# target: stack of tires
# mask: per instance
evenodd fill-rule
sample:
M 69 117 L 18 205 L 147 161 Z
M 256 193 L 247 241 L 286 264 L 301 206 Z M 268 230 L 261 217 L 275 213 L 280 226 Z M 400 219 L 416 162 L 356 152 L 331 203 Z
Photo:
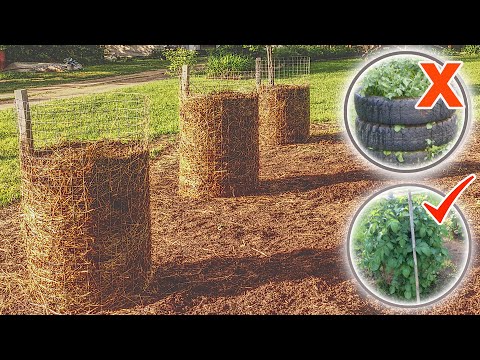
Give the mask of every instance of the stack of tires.
M 357 115 L 355 122 L 355 128 L 357 139 L 371 156 L 379 160 L 390 163 L 415 164 L 421 163 L 431 158 L 433 153 L 429 149 L 447 144 L 455 138 L 459 127 L 455 110 L 448 109 L 443 100 L 439 99 L 432 109 L 422 110 L 414 109 L 419 98 L 399 99 L 389 99 L 377 96 L 363 96 L 356 92 L 354 102 Z

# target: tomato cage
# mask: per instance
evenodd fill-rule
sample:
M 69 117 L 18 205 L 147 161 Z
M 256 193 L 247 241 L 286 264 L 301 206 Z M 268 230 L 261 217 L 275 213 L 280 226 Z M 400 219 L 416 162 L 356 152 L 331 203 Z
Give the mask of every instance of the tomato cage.
M 182 68 L 180 103 L 180 141 L 179 194 L 190 197 L 222 197 L 241 196 L 254 192 L 258 186 L 259 162 L 258 125 L 258 96 L 256 91 L 254 71 L 213 73 L 206 71 L 191 71 L 187 65 Z
M 127 93 L 104 94 L 30 104 L 25 90 L 17 90 L 15 94 L 20 137 L 22 230 L 25 243 L 29 286 L 33 303 L 45 313 L 90 313 L 122 303 L 145 285 L 149 274 L 151 257 L 149 189 L 149 159 L 148 142 L 149 120 L 149 100 L 143 95 Z
M 310 57 L 295 56 L 297 57 L 284 58 L 257 59 L 257 87 L 259 95 L 259 127 L 260 145 L 263 147 L 307 142 L 310 132 Z

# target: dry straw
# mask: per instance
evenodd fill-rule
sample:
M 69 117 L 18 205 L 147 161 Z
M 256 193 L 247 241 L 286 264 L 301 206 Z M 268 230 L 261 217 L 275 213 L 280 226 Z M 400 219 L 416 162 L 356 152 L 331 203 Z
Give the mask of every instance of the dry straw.
M 306 142 L 309 138 L 310 122 L 310 88 L 308 79 L 310 74 L 310 57 L 296 57 L 271 59 L 273 68 L 269 73 L 268 62 L 265 58 L 260 63 L 261 77 L 264 81 L 268 79 L 267 85 L 259 86 L 259 125 L 260 145 L 264 146 L 281 145 Z
M 143 96 L 132 94 L 115 94 L 32 106 L 28 114 L 31 119 L 34 151 L 21 151 L 23 229 L 26 246 L 27 271 L 29 275 L 29 288 L 33 304 L 40 307 L 45 313 L 88 313 L 120 305 L 135 292 L 142 289 L 149 276 L 151 257 L 149 187 L 149 157 L 147 136 L 148 126 L 148 104 Z
M 258 184 L 259 168 L 258 121 L 258 95 L 254 92 L 255 85 L 254 80 L 248 81 L 237 81 L 252 77 L 237 75 L 213 80 L 199 74 L 191 79 L 190 93 L 181 99 L 180 120 L 180 146 L 179 194 L 190 197 L 225 197 L 246 195 L 256 190 Z
M 259 92 L 259 130 L 260 142 L 261 146 L 280 145 L 295 143 L 302 143 L 307 141 L 309 137 L 310 125 L 310 85 L 276 85 L 274 86 L 262 86 Z
M 193 95 L 183 100 L 180 115 L 180 158 L 179 193 L 186 196 L 194 197 L 209 196 L 216 197 L 239 196 L 250 193 L 255 190 L 258 184 L 259 162 L 258 135 L 258 96 L 253 93 L 222 92 L 203 95 Z

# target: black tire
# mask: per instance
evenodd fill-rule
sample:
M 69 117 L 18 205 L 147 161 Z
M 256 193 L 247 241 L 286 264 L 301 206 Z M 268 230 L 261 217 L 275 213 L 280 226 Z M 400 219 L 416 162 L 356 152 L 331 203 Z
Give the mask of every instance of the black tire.
M 436 123 L 428 130 L 427 125 L 407 126 L 397 132 L 393 126 L 374 124 L 363 121 L 357 118 L 355 124 L 356 135 L 361 144 L 368 148 L 375 150 L 388 151 L 418 151 L 423 150 L 429 146 L 427 139 L 431 140 L 433 144 L 437 146 L 446 144 L 454 139 L 458 130 L 457 116 L 455 115 L 448 119 Z
M 354 96 L 355 108 L 358 116 L 362 121 L 387 125 L 420 125 L 444 120 L 453 116 L 456 110 L 448 109 L 443 100 L 439 100 L 432 109 L 420 110 L 414 108 L 419 99 L 396 99 L 390 100 L 383 97 L 373 96 L 365 97 L 357 93 Z
M 425 163 L 431 161 L 429 155 L 427 151 L 402 152 L 403 163 L 399 161 L 397 156 L 394 151 L 387 155 L 383 151 L 377 150 L 371 150 L 367 149 L 367 153 L 373 158 L 381 162 L 395 165 L 399 167 L 405 167 L 405 165 L 416 165 Z

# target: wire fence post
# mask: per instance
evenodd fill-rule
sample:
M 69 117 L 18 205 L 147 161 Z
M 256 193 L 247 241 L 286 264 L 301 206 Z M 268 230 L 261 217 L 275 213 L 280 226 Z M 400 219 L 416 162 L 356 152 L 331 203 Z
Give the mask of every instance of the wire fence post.
M 22 152 L 33 153 L 33 141 L 32 130 L 29 105 L 28 96 L 27 90 L 23 89 L 15 90 L 15 102 L 17 113 L 19 131 L 20 139 L 20 148 Z
M 271 45 L 267 45 L 267 56 L 268 76 L 268 81 L 270 86 L 274 86 L 274 77 L 275 79 L 274 72 L 273 58 L 272 51 L 272 47 Z
M 257 90 L 260 90 L 261 86 L 262 75 L 262 71 L 261 66 L 262 68 L 262 62 L 261 58 L 257 57 L 256 59 L 255 72 L 256 86 Z
M 416 251 L 416 244 L 414 226 L 413 211 L 412 198 L 411 191 L 408 191 L 408 196 L 409 214 L 410 218 L 411 238 L 413 252 L 414 268 L 415 277 L 416 295 L 416 300 L 418 304 L 420 301 L 419 288 L 418 269 Z
M 188 96 L 190 91 L 189 86 L 190 88 L 190 70 L 189 65 L 184 65 L 182 66 L 181 83 L 181 94 L 184 98 Z

